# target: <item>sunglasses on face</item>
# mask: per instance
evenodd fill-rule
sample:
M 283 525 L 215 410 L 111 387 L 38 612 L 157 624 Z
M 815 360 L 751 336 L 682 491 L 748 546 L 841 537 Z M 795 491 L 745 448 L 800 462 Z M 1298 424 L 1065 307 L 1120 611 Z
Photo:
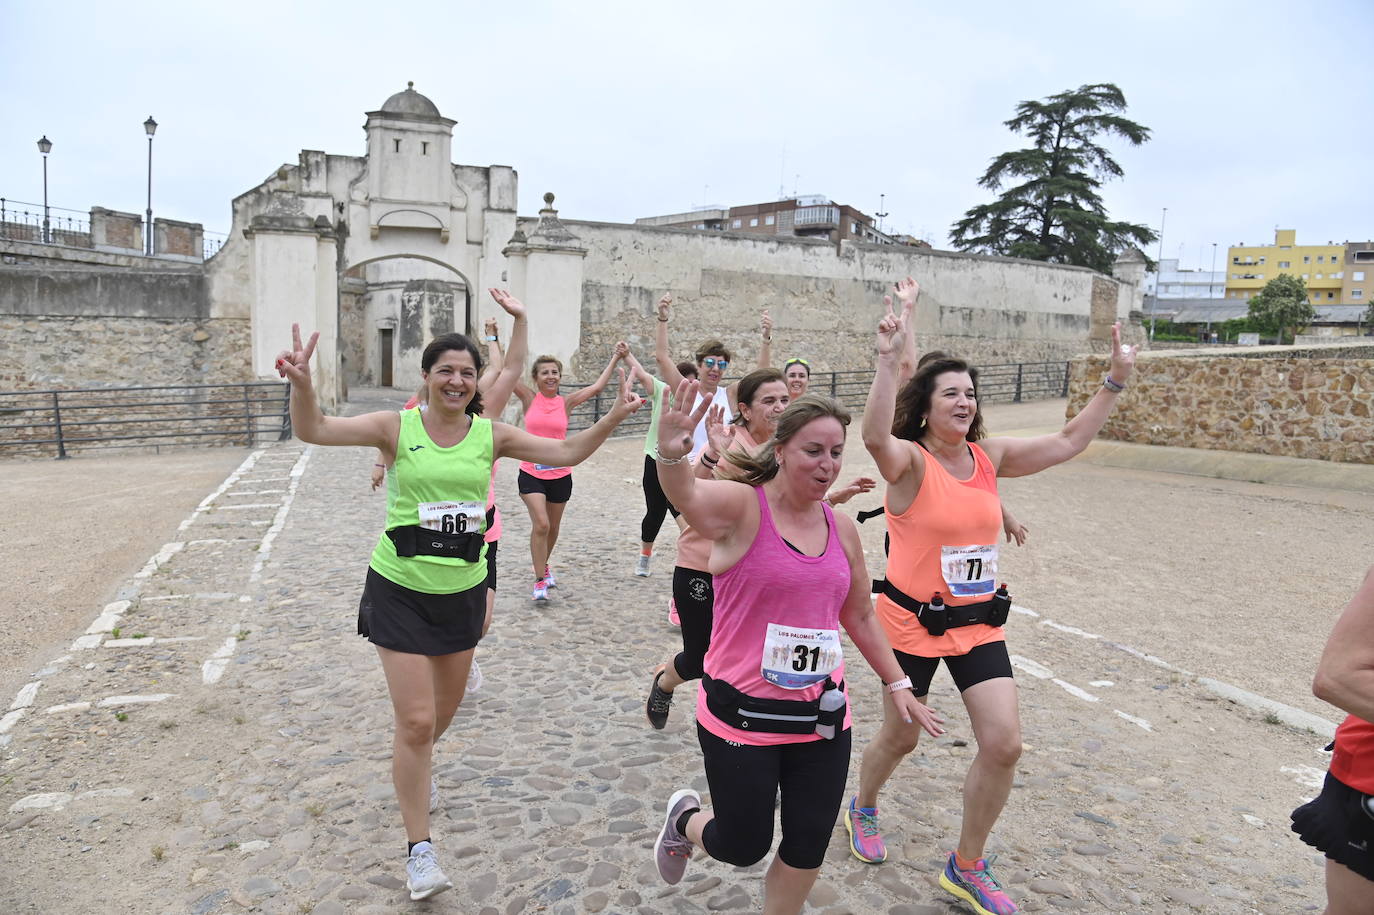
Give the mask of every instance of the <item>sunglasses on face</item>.
M 723 358 L 709 357 L 702 358 L 702 366 L 708 369 L 717 368 L 723 371 L 728 367 L 729 361 Z

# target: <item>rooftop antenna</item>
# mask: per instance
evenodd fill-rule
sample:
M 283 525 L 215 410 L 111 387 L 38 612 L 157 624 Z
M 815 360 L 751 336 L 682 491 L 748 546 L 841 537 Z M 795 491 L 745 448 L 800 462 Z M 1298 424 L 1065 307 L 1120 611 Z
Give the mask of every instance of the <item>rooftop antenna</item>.
M 874 214 L 878 219 L 878 231 L 883 232 L 882 221 L 888 214 L 884 209 L 885 194 L 880 193 L 880 201 L 879 212 Z
M 780 166 L 778 199 L 781 200 L 785 198 L 785 172 L 786 150 L 785 140 L 782 147 Z

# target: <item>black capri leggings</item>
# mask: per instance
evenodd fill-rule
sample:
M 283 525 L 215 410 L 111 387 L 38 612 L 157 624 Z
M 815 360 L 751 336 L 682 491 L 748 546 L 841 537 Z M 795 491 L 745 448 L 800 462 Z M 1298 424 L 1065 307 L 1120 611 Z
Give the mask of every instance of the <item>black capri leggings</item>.
M 820 868 L 835 826 L 845 790 L 851 750 L 851 732 L 848 728 L 836 734 L 834 739 L 766 746 L 738 745 L 725 741 L 698 724 L 698 733 L 715 818 L 704 828 L 702 845 L 712 858 L 738 866 L 753 865 L 767 854 L 773 842 L 774 800 L 780 789 L 782 838 L 776 855 L 786 865 L 800 869 Z
M 679 618 L 684 650 L 675 656 L 673 663 L 678 676 L 685 681 L 700 679 L 703 674 L 704 657 L 709 647 L 713 618 L 713 579 L 710 573 L 674 566 L 672 592 Z
M 680 514 L 666 497 L 658 477 L 656 462 L 651 456 L 645 454 L 642 484 L 646 507 L 646 512 L 641 523 L 641 543 L 654 543 L 662 525 L 666 514 L 670 512 L 675 519 Z

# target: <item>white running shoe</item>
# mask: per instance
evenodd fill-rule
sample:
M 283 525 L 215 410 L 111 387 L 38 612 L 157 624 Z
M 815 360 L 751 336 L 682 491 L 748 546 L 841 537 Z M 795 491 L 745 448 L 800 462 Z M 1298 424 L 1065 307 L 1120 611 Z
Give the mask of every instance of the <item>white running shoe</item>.
M 474 658 L 471 665 L 467 679 L 466 693 L 474 693 L 481 689 L 484 682 L 484 678 L 476 659 Z
M 638 557 L 633 575 L 640 577 L 650 577 L 650 566 L 651 556 L 642 554 Z
M 556 577 L 547 564 L 544 573 L 544 581 L 548 588 L 554 588 L 558 587 Z
M 532 600 L 537 603 L 544 603 L 549 600 L 548 587 L 546 580 L 540 580 L 535 583 L 532 595 Z
M 440 799 L 436 781 L 431 779 L 428 810 L 431 814 L 439 807 Z
M 408 878 L 406 885 L 412 900 L 419 900 L 429 898 L 451 888 L 452 884 L 438 865 L 433 847 L 429 842 L 419 842 L 408 857 L 406 866 Z

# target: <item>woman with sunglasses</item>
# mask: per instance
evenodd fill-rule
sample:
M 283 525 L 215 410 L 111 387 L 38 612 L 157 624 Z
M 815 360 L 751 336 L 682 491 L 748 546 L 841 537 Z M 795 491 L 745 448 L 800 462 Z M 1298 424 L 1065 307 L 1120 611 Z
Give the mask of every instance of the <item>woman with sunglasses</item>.
M 709 401 L 712 405 L 721 407 L 727 422 L 733 420 L 740 381 L 722 385 L 725 372 L 731 362 L 731 353 L 720 339 L 708 339 L 698 346 L 695 355 L 699 383 L 698 402 Z M 665 293 L 658 302 L 655 342 L 655 355 L 660 377 L 674 391 L 684 379 L 670 353 L 668 327 L 672 293 Z M 762 314 L 759 356 L 756 368 L 768 368 L 771 363 L 772 322 L 766 309 Z M 701 423 L 694 432 L 692 456 L 697 455 L 707 444 L 705 428 Z

